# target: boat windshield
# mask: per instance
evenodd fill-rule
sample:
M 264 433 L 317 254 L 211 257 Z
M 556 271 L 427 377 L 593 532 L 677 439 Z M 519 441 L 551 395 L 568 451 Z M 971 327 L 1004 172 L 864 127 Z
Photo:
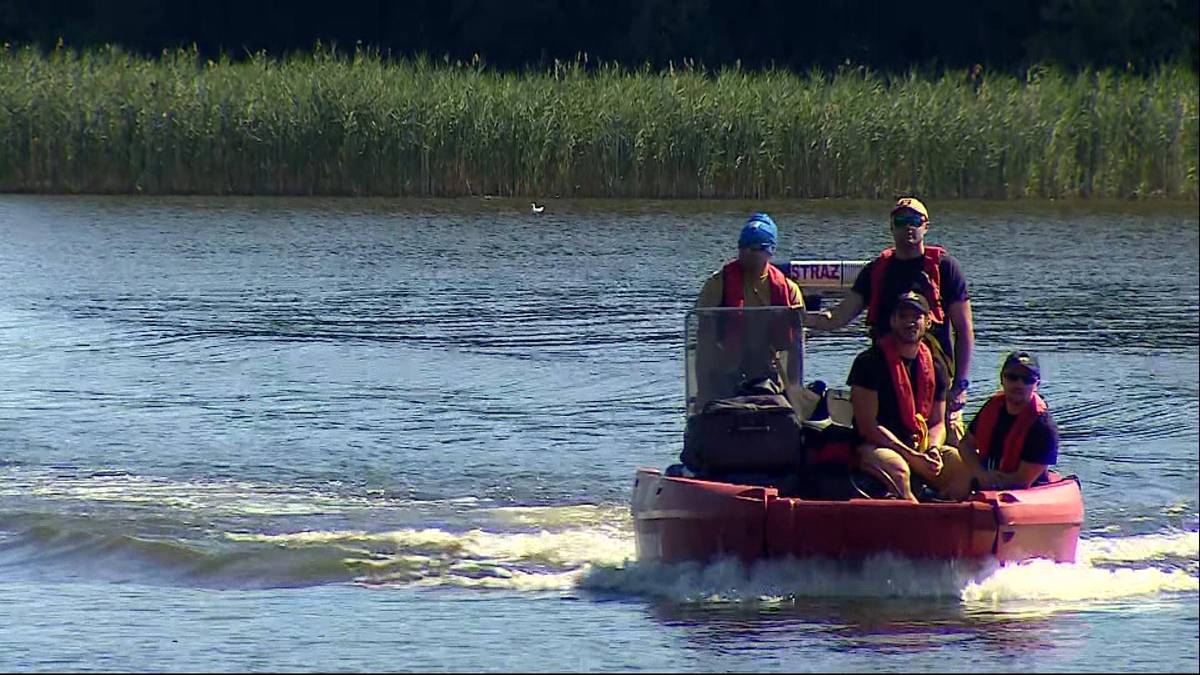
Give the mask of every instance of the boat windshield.
M 797 401 L 796 391 L 803 383 L 804 335 L 802 325 L 803 309 L 776 306 L 739 308 L 697 308 L 688 312 L 685 319 L 685 353 L 686 411 L 689 416 L 699 412 L 709 400 L 735 396 L 742 383 L 769 376 L 783 385 L 791 400 Z

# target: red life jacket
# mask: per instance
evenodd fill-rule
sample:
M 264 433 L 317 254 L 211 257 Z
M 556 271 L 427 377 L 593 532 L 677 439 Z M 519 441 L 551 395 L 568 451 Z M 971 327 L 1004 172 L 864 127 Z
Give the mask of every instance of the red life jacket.
M 833 441 L 810 450 L 808 460 L 809 464 L 838 464 L 847 465 L 853 468 L 859 466 L 859 458 L 852 444 L 846 441 Z
M 722 270 L 723 294 L 722 307 L 745 307 L 743 283 L 744 273 L 738 260 L 733 260 L 725 265 Z M 793 305 L 790 284 L 782 271 L 769 263 L 766 268 L 770 292 L 770 305 L 775 306 L 789 306 Z M 719 336 L 729 353 L 741 353 L 742 320 L 740 313 L 733 317 L 719 317 Z M 772 339 L 777 347 L 790 344 L 794 341 L 795 335 L 791 326 L 783 317 L 775 317 L 772 328 Z
M 737 260 L 733 260 L 725 265 L 722 270 L 723 286 L 723 300 L 722 305 L 726 307 L 745 307 L 743 284 L 743 268 Z M 786 306 L 791 304 L 791 293 L 787 278 L 775 265 L 768 264 L 766 268 L 770 290 L 770 304 Z
M 1034 423 L 1047 409 L 1045 402 L 1036 392 L 1031 402 L 1017 416 L 1004 439 L 998 470 L 1005 473 L 1010 473 L 1016 471 L 1020 463 L 1025 440 Z M 981 458 L 985 458 L 998 449 L 992 447 L 993 434 L 999 419 L 1000 412 L 1005 406 L 1005 397 L 1002 391 L 993 395 L 983 406 L 977 416 L 975 438 Z
M 931 287 L 922 291 L 929 303 L 931 310 L 931 318 L 936 323 L 943 323 L 944 317 L 940 295 L 940 261 L 947 251 L 943 248 L 936 246 L 924 246 L 924 271 L 931 281 Z M 871 290 L 866 319 L 867 324 L 873 326 L 881 319 L 886 321 L 888 317 L 880 317 L 884 282 L 887 270 L 895 254 L 895 248 L 890 248 L 883 251 L 873 264 L 871 278 Z
M 919 427 L 916 417 L 918 413 L 932 424 L 931 416 L 936 382 L 932 353 L 929 348 L 923 341 L 919 343 L 916 359 L 918 380 L 915 384 L 910 381 L 909 372 L 900 355 L 894 335 L 888 334 L 876 342 L 885 358 L 894 389 L 899 411 L 900 420 L 911 433 L 918 433 Z

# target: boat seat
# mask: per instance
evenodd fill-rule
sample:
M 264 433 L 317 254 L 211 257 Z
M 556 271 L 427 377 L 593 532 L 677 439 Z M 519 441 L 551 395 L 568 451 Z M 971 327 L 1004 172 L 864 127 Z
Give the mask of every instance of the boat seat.
M 849 388 L 841 387 L 828 387 L 823 380 L 814 380 L 798 392 L 803 400 L 797 407 L 804 422 L 822 425 L 833 423 L 848 427 L 852 426 L 852 407 Z

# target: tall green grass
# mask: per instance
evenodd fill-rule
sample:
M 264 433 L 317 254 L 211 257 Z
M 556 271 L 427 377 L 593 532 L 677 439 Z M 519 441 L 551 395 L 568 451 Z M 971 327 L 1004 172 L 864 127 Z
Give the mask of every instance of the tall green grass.
M 112 48 L 81 53 L 61 48 L 50 53 L 6 47 L 0 53 L 0 191 L 380 195 L 495 195 L 641 197 L 887 197 L 900 192 L 940 198 L 1198 196 L 1198 79 L 1187 67 L 1166 67 L 1149 75 L 1033 69 L 1023 78 L 1000 75 L 889 76 L 849 69 L 836 73 L 746 72 L 732 67 L 713 74 L 686 67 L 657 71 L 561 64 L 546 72 L 507 74 L 476 65 L 386 60 L 368 51 L 340 56 L 324 49 L 279 61 L 260 55 L 243 62 L 203 62 L 191 51 L 166 52 L 158 59 L 137 58 Z

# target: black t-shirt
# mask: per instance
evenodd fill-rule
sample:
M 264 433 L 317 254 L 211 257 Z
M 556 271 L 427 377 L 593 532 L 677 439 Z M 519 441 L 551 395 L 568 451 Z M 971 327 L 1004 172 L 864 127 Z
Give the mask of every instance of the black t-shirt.
M 1058 448 L 1058 430 L 1048 410 L 1037 418 L 1029 430 L 1020 457 L 1021 461 L 1048 466 L 1056 464 Z M 1003 453 L 1003 441 L 1017 418 L 1002 406 L 992 435 L 991 444 L 992 452 L 981 461 L 986 470 L 997 470 Z M 978 412 L 967 427 L 970 433 L 977 436 Z
M 924 270 L 924 257 L 903 260 L 893 256 L 885 274 L 883 294 L 880 305 L 880 314 L 874 329 L 876 336 L 890 332 L 890 315 L 896 299 L 900 294 L 922 286 L 919 281 Z M 969 297 L 966 280 L 956 259 L 945 253 L 939 263 L 940 286 L 939 290 L 944 319 L 943 323 L 934 325 L 932 332 L 948 356 L 953 360 L 953 347 L 949 317 L 945 315 L 947 306 L 956 302 L 966 301 Z M 856 278 L 852 290 L 860 295 L 868 308 L 871 300 L 871 284 L 873 269 L 878 262 L 877 258 L 865 265 Z
M 896 435 L 901 440 L 907 442 L 910 433 L 901 421 L 895 390 L 885 356 L 879 346 L 873 346 L 858 355 L 852 365 L 847 381 L 849 386 L 858 386 L 878 392 L 878 404 L 877 421 Z M 949 377 L 943 365 L 934 359 L 935 381 L 934 401 L 944 401 Z M 903 359 L 906 363 L 910 379 L 914 387 L 914 395 L 919 396 L 916 359 Z

